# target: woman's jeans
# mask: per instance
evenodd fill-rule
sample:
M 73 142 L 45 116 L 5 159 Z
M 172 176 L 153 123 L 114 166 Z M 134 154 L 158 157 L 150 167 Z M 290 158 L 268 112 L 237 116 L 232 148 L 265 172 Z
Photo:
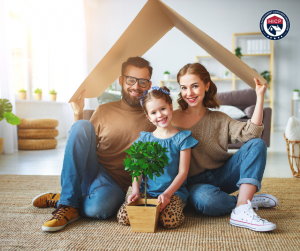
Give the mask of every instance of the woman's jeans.
M 96 151 L 96 141 L 95 128 L 91 122 L 84 120 L 79 120 L 73 124 L 70 130 L 66 146 L 61 177 L 61 195 L 58 204 L 68 205 L 78 209 L 81 216 L 104 219 L 112 215 L 116 214 L 118 210 L 124 201 L 126 193 L 105 169 L 98 162 Z
M 197 211 L 208 215 L 217 216 L 229 213 L 236 207 L 237 200 L 237 196 L 231 196 L 230 193 L 237 191 L 241 184 L 247 183 L 257 186 L 257 191 L 261 190 L 261 182 L 266 164 L 267 148 L 265 142 L 260 139 L 252 139 L 245 144 L 220 168 L 211 170 L 207 170 L 197 175 L 188 178 L 187 186 L 190 193 L 189 202 L 194 206 Z

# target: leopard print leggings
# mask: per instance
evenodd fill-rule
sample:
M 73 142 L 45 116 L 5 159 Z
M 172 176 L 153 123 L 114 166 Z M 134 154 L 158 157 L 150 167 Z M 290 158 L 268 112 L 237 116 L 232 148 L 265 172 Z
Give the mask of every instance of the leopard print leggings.
M 170 229 L 175 228 L 179 226 L 183 223 L 185 217 L 183 213 L 183 202 L 181 198 L 180 197 L 176 195 L 172 195 L 170 202 L 160 213 L 159 218 L 160 223 L 166 228 Z M 120 208 L 117 215 L 118 222 L 123 225 L 128 226 L 130 225 L 129 218 L 127 213 L 126 206 L 128 204 L 126 200 Z M 140 198 L 144 198 L 146 196 L 142 193 L 140 193 Z M 149 196 L 146 198 L 154 198 Z

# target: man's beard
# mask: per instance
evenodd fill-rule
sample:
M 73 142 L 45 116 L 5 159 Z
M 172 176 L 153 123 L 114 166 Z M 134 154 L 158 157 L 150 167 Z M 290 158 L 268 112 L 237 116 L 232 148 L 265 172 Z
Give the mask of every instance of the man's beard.
M 122 97 L 127 104 L 132 107 L 141 107 L 140 100 L 142 100 L 131 96 L 129 93 L 129 89 L 127 89 L 128 92 L 125 91 L 123 87 L 122 90 Z

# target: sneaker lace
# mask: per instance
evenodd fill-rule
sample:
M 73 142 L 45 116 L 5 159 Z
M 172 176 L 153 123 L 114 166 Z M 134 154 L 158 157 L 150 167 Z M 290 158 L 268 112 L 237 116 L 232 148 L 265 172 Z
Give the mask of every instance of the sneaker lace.
M 57 203 L 57 201 L 55 200 L 46 200 L 47 207 L 56 207 Z
M 249 216 L 250 214 L 254 221 L 255 219 L 257 222 L 262 221 L 264 222 L 264 219 L 260 218 L 254 211 L 253 208 L 254 208 L 256 212 L 258 209 L 258 207 L 257 206 L 253 206 L 249 200 L 247 202 L 249 203 L 247 204 L 248 208 L 247 213 Z M 248 213 L 249 211 L 249 215 Z
M 265 199 L 261 199 L 252 203 L 256 206 L 254 207 L 267 207 L 268 206 L 268 202 L 270 202 L 265 200 Z
M 51 220 L 54 219 L 60 219 L 67 210 L 71 208 L 70 207 L 65 205 L 59 205 L 59 207 L 55 210 L 52 212 L 53 218 L 52 216 Z

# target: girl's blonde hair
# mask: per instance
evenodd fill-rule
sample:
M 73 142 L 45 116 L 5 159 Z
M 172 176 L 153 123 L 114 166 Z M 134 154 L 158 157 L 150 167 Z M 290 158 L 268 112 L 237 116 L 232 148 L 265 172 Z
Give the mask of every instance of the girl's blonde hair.
M 188 73 L 189 74 L 197 75 L 204 83 L 205 85 L 210 82 L 210 86 L 208 91 L 205 94 L 205 96 L 203 100 L 203 105 L 207 108 L 219 108 L 219 103 L 217 99 L 217 88 L 215 84 L 212 81 L 210 77 L 209 73 L 204 66 L 199 63 L 192 63 L 194 64 L 189 64 L 185 65 L 182 69 L 181 68 L 177 75 L 177 81 L 180 85 L 180 78 Z M 180 106 L 182 110 L 186 110 L 188 108 L 188 104 L 186 103 L 182 97 L 181 93 L 180 91 L 179 96 L 179 97 L 177 101 Z
M 142 100 L 142 106 L 144 111 L 147 116 L 148 114 L 147 107 L 147 103 L 154 99 L 163 99 L 170 105 L 172 104 L 172 100 L 170 96 L 170 95 L 167 94 L 159 90 L 152 90 L 152 91 L 147 93 Z M 170 92 L 170 91 L 167 87 L 163 86 L 162 89 L 168 92 Z

